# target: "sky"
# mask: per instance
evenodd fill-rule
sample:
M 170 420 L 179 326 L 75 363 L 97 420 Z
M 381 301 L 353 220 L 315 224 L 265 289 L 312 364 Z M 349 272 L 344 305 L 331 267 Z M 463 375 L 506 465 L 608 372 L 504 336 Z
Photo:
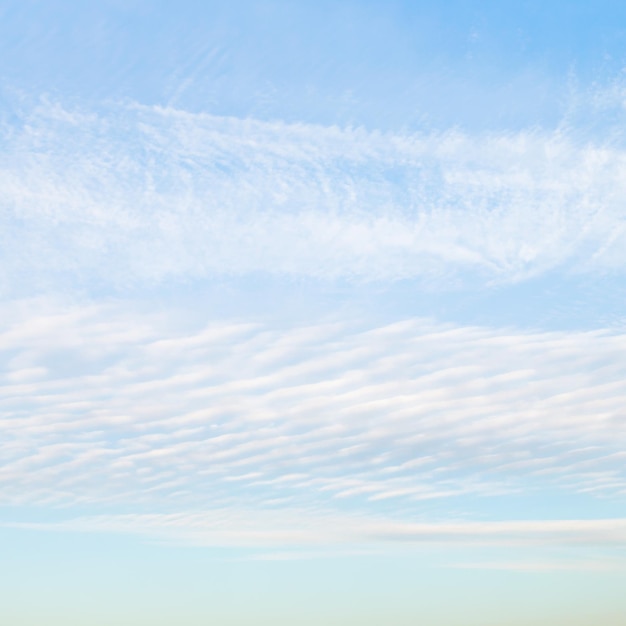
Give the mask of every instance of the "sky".
M 626 620 L 626 90 L 626 4 L 605 1 L 302 1 L 0 0 L 0 622 L 20 626 L 250 625 L 619 626 Z

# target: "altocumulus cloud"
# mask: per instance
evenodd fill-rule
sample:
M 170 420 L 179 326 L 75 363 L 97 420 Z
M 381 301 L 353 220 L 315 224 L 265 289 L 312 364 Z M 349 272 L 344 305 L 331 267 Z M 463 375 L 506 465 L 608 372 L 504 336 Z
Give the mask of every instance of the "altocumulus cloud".
M 7 304 L 0 340 L 4 366 L 0 396 L 0 502 L 5 505 L 94 506 L 107 514 L 48 524 L 56 528 L 135 532 L 215 545 L 267 545 L 430 540 L 596 542 L 624 545 L 626 528 L 624 520 L 479 521 L 481 499 L 552 489 L 565 493 L 621 498 L 626 491 L 625 457 L 626 441 L 626 335 L 613 331 L 571 332 L 532 332 L 448 325 L 418 318 L 376 327 L 352 320 L 281 327 L 255 323 L 212 321 L 194 328 L 167 314 L 140 315 L 121 305 L 57 305 L 44 299 Z M 475 504 L 465 510 L 471 519 L 455 520 L 458 499 L 469 495 Z M 422 513 L 427 502 L 442 503 L 438 516 L 450 518 L 435 523 Z

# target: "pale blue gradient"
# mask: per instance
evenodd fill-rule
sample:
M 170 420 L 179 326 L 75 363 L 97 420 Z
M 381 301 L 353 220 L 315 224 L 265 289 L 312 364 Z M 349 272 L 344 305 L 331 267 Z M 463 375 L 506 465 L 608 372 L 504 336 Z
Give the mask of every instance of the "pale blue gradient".
M 424 2 L 182 2 L 173 7 L 170 2 L 145 0 L 88 2 L 32 1 L 2 2 L 1 73 L 5 88 L 30 96 L 45 93 L 72 101 L 132 100 L 147 104 L 170 104 L 188 110 L 267 119 L 365 125 L 375 128 L 464 125 L 505 128 L 557 123 L 568 109 L 567 94 L 615 80 L 623 66 L 626 41 L 622 26 L 626 11 L 620 2 L 481 2 L 453 1 L 444 3 Z
M 582 625 L 599 620 L 608 626 L 620 626 L 626 606 L 623 596 L 624 572 L 549 569 L 549 559 L 542 559 L 546 570 L 512 571 L 448 566 L 458 561 L 475 562 L 476 554 L 470 551 L 420 550 L 404 556 L 382 555 L 336 556 L 324 559 L 256 560 L 228 552 L 141 544 L 116 537 L 55 535 L 9 532 L 5 535 L 11 546 L 5 561 L 12 568 L 9 576 L 3 567 L 3 614 L 9 623 L 90 624 L 199 624 L 214 623 L 244 625 L 277 623 L 328 624 L 444 624 L 454 626 L 488 624 Z M 541 567 L 542 563 L 533 556 L 525 561 Z M 509 555 L 490 552 L 487 557 L 505 558 Z

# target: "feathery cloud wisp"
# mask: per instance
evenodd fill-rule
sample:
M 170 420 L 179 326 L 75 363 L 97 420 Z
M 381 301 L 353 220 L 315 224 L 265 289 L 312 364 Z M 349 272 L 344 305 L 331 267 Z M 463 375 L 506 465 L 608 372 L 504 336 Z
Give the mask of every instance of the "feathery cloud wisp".
M 623 203 L 626 157 L 620 143 L 601 145 L 577 142 L 574 133 L 526 131 L 511 134 L 475 136 L 460 132 L 399 134 L 228 118 L 137 106 L 119 107 L 100 114 L 70 112 L 57 105 L 42 105 L 17 123 L 4 126 L 0 176 L 3 242 L 3 282 L 10 291 L 24 274 L 37 286 L 59 278 L 119 285 L 257 272 L 366 280 L 411 278 L 440 279 L 446 274 L 471 273 L 489 281 L 515 281 L 554 269 L 620 271 L 625 264 L 626 209 Z

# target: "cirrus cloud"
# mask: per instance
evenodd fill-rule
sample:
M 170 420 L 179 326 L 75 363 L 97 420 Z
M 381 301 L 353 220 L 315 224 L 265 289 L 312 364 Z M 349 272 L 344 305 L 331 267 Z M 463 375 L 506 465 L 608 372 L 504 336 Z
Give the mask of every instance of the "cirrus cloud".
M 220 117 L 138 105 L 116 106 L 100 112 L 70 111 L 57 104 L 44 103 L 3 128 L 3 148 L 0 158 L 0 197 L 4 288 L 13 291 L 26 275 L 33 286 L 95 283 L 120 286 L 261 272 L 328 279 L 385 280 L 416 278 L 447 284 L 447 277 L 467 273 L 489 282 L 515 282 L 550 271 L 622 271 L 624 264 L 626 157 L 620 141 L 592 143 L 578 139 L 574 131 L 520 131 L 516 133 L 473 135 L 457 131 L 406 134 Z

